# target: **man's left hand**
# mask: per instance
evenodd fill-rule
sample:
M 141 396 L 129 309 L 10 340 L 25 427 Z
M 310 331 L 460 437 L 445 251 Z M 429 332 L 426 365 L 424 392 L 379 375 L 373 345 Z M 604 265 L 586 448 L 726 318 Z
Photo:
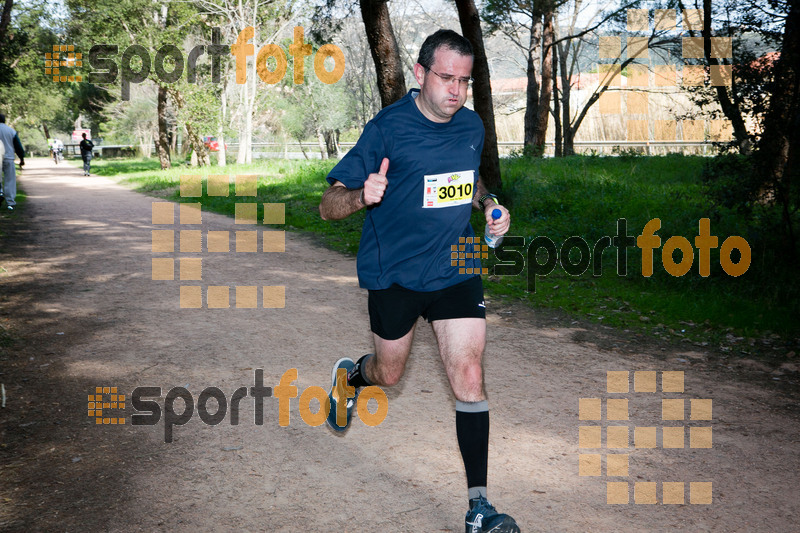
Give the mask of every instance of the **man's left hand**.
M 492 205 L 487 205 L 484 213 L 487 225 L 491 228 L 492 235 L 501 236 L 507 233 L 510 227 L 510 213 L 506 208 L 501 205 L 492 203 Z M 495 209 L 499 209 L 502 214 L 500 218 L 496 219 L 492 219 L 492 211 Z

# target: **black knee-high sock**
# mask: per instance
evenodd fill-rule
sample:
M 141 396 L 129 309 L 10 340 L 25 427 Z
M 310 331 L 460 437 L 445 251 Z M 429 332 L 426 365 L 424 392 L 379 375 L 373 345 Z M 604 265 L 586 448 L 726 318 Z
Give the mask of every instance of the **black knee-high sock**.
M 456 401 L 456 425 L 457 437 L 466 472 L 469 496 L 470 501 L 481 496 L 486 498 L 486 492 L 488 461 L 489 423 L 488 400 L 478 402 L 464 402 Z
M 366 354 L 359 359 L 355 364 L 354 368 L 348 373 L 348 385 L 358 388 L 372 385 L 366 375 L 365 364 L 368 359 L 374 355 L 372 354 Z

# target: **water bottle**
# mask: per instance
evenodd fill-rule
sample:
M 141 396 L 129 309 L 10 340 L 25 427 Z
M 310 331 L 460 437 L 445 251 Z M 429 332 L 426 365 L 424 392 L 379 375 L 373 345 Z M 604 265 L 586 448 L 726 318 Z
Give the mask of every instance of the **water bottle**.
M 491 248 L 495 248 L 499 246 L 503 240 L 503 236 L 496 236 L 490 232 L 490 226 L 487 224 L 485 228 L 485 232 L 484 239 L 485 243 Z M 502 212 L 498 209 L 494 209 L 491 214 L 493 220 L 497 220 L 502 216 Z

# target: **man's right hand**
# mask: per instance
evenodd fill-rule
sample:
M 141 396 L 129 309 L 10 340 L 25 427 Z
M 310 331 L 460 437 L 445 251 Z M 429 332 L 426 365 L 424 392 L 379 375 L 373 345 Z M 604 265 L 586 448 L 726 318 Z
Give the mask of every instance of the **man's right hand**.
M 389 162 L 388 158 L 384 158 L 377 173 L 371 173 L 368 177 L 364 184 L 363 193 L 363 202 L 365 206 L 374 205 L 380 203 L 384 195 L 388 182 L 386 175 L 389 167 Z

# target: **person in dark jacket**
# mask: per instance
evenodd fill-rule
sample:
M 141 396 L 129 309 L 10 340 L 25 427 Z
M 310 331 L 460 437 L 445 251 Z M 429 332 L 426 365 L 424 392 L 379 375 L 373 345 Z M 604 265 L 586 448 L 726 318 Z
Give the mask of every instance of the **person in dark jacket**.
M 93 152 L 92 152 L 94 145 L 91 140 L 87 139 L 86 133 L 82 133 L 83 140 L 79 144 L 81 155 L 83 161 L 84 173 L 85 177 L 90 175 L 90 168 L 91 160 L 93 156 Z

